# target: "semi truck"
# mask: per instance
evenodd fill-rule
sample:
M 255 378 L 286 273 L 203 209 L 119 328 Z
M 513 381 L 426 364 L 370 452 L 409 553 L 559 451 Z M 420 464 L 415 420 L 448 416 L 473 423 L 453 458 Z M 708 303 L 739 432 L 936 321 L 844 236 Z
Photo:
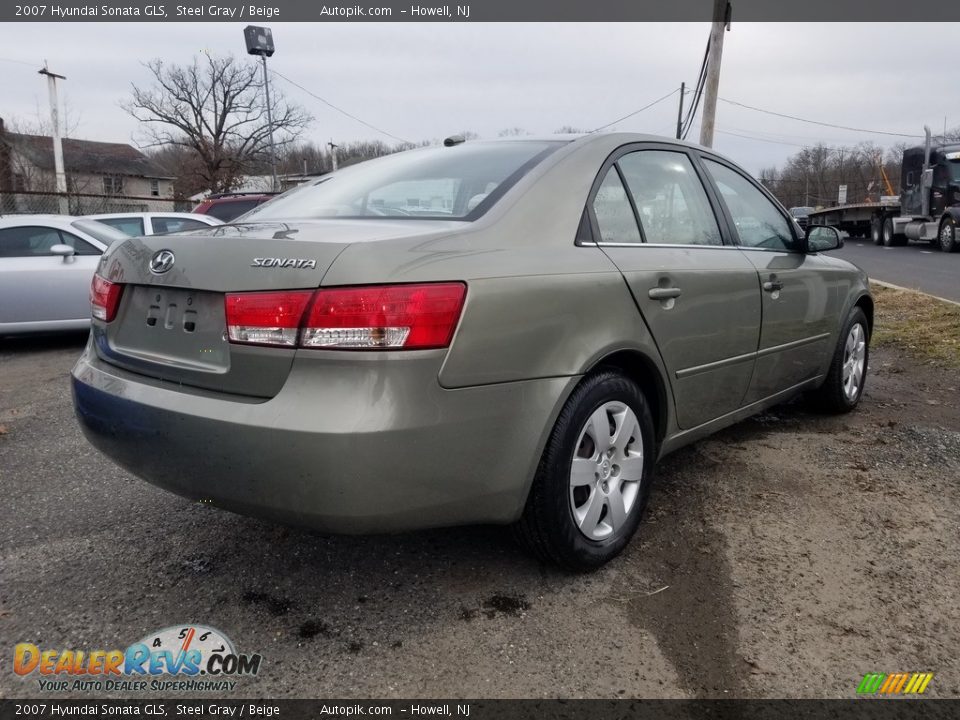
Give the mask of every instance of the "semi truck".
M 881 197 L 880 201 L 841 205 L 811 212 L 808 217 L 808 224 L 834 226 L 854 237 L 870 237 L 876 245 L 893 246 L 904 245 L 911 241 L 925 241 L 945 252 L 960 252 L 960 143 L 932 146 L 930 129 L 925 127 L 926 140 L 924 146 L 905 149 L 901 163 L 900 195 Z

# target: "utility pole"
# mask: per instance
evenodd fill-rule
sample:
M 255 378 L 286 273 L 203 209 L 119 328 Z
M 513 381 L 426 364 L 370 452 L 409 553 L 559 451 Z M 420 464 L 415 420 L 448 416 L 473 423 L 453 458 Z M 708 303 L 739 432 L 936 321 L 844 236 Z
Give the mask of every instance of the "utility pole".
M 336 172 L 338 168 L 337 149 L 339 146 L 330 141 L 328 144 L 331 153 L 332 167 L 332 171 Z
M 714 0 L 713 21 L 709 42 L 709 51 L 707 61 L 707 71 L 704 90 L 704 104 L 701 122 L 700 144 L 706 147 L 712 147 L 713 142 L 723 43 L 725 30 L 729 28 L 731 7 L 728 0 Z
M 69 214 L 69 206 L 67 196 L 67 187 L 64 164 L 60 126 L 57 79 L 66 80 L 64 76 L 49 71 L 46 64 L 38 73 L 47 76 L 51 117 L 53 147 L 56 184 L 56 191 L 58 195 L 59 213 L 65 215 Z
M 685 82 L 681 83 L 680 93 L 678 114 L 676 134 L 676 139 L 681 139 L 682 129 L 682 123 L 683 107 L 685 88 Z
M 273 192 L 279 192 L 279 187 L 277 175 L 277 165 L 273 129 L 272 110 L 269 91 L 269 85 L 267 63 L 267 58 L 266 54 L 261 54 L 263 73 L 266 105 L 269 135 L 269 144 L 272 180 L 272 188 Z

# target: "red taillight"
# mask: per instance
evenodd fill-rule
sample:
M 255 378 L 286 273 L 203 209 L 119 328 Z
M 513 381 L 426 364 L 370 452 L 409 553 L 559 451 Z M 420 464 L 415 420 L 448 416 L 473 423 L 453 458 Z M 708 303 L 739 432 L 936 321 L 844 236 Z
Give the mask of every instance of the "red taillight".
M 91 285 L 90 294 L 90 299 L 93 317 L 108 323 L 114 319 L 118 309 L 123 287 L 121 284 L 111 282 L 98 275 L 94 275 Z
M 463 283 L 445 283 L 327 288 L 314 291 L 228 294 L 226 298 L 228 333 L 232 342 L 295 346 L 323 349 L 423 349 L 448 347 L 462 310 L 466 288 Z
M 297 344 L 299 329 L 305 310 L 315 292 L 307 290 L 255 293 L 226 294 L 226 317 L 229 338 L 231 342 L 270 345 L 293 346 Z

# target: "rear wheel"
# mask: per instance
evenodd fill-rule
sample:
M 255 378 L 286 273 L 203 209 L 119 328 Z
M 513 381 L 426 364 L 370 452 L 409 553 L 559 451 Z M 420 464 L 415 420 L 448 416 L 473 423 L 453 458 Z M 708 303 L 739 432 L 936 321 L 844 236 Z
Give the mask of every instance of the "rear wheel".
M 834 413 L 847 413 L 856 407 L 862 395 L 868 369 L 869 349 L 869 324 L 861 307 L 855 307 L 848 318 L 841 334 L 824 384 L 809 396 L 815 406 L 824 411 Z
M 612 369 L 587 377 L 574 391 L 561 412 L 544 451 L 523 515 L 516 528 L 519 539 L 539 557 L 578 571 L 592 570 L 606 563 L 622 551 L 636 531 L 649 494 L 655 451 L 653 423 L 647 402 L 638 384 Z
M 941 250 L 948 253 L 956 252 L 960 247 L 957 236 L 956 223 L 953 218 L 948 217 L 943 219 L 940 225 L 938 235 L 938 245 Z
M 882 243 L 882 220 L 878 218 L 875 218 L 871 221 L 870 236 L 874 244 L 879 245 Z
M 893 221 L 892 217 L 889 216 L 884 219 L 882 227 L 882 233 L 883 245 L 887 247 L 897 246 L 902 244 L 901 237 L 895 234 Z

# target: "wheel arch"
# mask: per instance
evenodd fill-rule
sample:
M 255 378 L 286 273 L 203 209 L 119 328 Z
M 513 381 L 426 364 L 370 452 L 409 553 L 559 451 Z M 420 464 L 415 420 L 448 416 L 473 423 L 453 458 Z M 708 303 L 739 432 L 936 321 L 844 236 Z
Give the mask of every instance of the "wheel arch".
M 584 378 L 601 370 L 614 369 L 635 381 L 640 387 L 649 404 L 654 423 L 657 445 L 661 444 L 665 437 L 668 423 L 669 398 L 667 385 L 656 363 L 640 350 L 620 349 L 609 353 L 597 360 L 584 372 Z
M 854 302 L 854 307 L 859 307 L 865 313 L 868 323 L 868 329 L 872 338 L 874 323 L 874 302 L 872 298 L 869 294 L 863 294 Z

